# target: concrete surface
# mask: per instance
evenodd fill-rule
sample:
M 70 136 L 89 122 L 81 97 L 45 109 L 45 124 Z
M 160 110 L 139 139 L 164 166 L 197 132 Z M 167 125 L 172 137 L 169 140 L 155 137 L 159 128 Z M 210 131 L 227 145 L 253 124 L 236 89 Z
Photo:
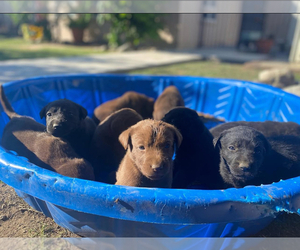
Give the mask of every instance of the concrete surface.
M 10 60 L 6 61 L 0 61 L 0 83 L 3 83 L 26 78 L 49 75 L 70 74 L 117 72 L 143 68 L 152 67 L 177 63 L 205 59 L 203 58 L 209 59 L 212 55 L 216 60 L 227 61 L 232 61 L 242 63 L 253 60 L 266 60 L 268 56 L 258 54 L 238 52 L 233 49 L 200 49 L 202 50 L 184 51 L 163 51 L 149 50 L 141 51 L 119 52 L 96 55 L 77 57 L 53 58 L 29 59 Z

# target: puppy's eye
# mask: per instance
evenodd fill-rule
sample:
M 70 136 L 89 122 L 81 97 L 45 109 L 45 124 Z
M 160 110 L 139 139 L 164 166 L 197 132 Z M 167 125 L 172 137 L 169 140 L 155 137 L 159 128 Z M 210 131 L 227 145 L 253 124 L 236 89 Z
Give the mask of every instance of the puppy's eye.
M 255 153 L 261 153 L 262 150 L 260 148 L 256 148 L 258 149 L 255 149 Z
M 165 147 L 166 149 L 170 147 L 170 143 L 167 143 L 166 145 L 165 143 Z
M 234 151 L 235 149 L 235 147 L 231 145 L 227 148 L 230 150 Z
M 52 114 L 50 112 L 45 115 L 50 116 L 52 115 Z
M 141 150 L 145 150 L 145 147 L 143 146 L 139 146 L 140 151 Z

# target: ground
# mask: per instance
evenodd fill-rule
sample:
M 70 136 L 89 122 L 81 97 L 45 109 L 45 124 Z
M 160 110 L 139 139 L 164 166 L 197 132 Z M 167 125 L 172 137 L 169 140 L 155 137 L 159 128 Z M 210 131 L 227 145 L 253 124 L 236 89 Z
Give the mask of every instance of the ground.
M 29 42 L 25 42 L 22 38 L 12 38 L 8 39 L 6 38 L 2 40 L 0 36 L 0 60 L 20 59 L 29 58 L 39 58 L 56 57 L 79 56 L 94 54 L 104 53 L 104 46 L 79 46 L 60 44 L 49 43 L 33 44 Z
M 60 237 L 80 237 L 59 226 L 51 219 L 44 216 L 43 213 L 34 210 L 15 193 L 14 189 L 0 181 L 0 237 L 53 237 L 51 238 Z
M 260 63 L 256 62 L 254 63 L 238 64 L 210 61 L 198 61 L 194 62 L 182 63 L 166 66 L 154 67 L 153 68 L 134 70 L 129 73 L 136 74 L 163 75 L 179 75 L 194 76 L 213 77 L 218 78 L 237 79 L 251 81 L 258 79 L 258 74 L 261 70 L 270 68 L 274 67 L 272 63 Z M 291 69 L 293 72 L 297 81 L 300 81 L 300 69 L 299 64 Z M 287 63 L 281 63 L 278 67 L 286 67 Z

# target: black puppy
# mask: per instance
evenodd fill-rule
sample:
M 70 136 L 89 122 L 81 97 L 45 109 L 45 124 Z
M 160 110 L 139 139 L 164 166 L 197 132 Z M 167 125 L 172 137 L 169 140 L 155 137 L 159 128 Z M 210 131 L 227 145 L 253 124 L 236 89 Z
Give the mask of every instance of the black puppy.
M 196 112 L 188 108 L 183 107 L 179 107 L 173 109 L 166 114 L 162 121 L 166 122 L 175 126 L 180 132 L 183 138 L 182 143 L 176 154 L 174 162 L 173 182 L 172 187 L 175 188 L 185 188 L 192 184 L 200 184 L 201 187 L 210 189 L 218 188 L 222 182 L 219 173 L 218 158 L 214 154 L 213 138 L 211 134 L 205 126 Z
M 272 182 L 276 182 L 282 179 L 286 179 L 300 175 L 300 153 L 296 151 L 300 144 L 300 138 L 295 136 L 281 136 L 270 138 L 269 140 L 260 132 L 250 127 L 244 126 L 237 126 L 222 132 L 219 137 L 214 139 L 216 151 L 220 158 L 220 174 L 225 182 L 224 187 L 233 187 L 240 188 L 249 185 L 271 184 Z
M 236 122 L 229 122 L 221 124 L 211 129 L 210 130 L 210 131 L 214 137 L 218 137 L 222 131 L 238 126 L 246 126 L 251 127 L 261 132 L 265 136 L 267 137 L 283 135 L 289 135 L 300 136 L 300 125 L 294 122 L 277 122 L 273 121 L 257 122 L 253 122 L 240 121 Z
M 83 107 L 76 103 L 66 99 L 62 99 L 51 102 L 43 108 L 40 112 L 40 118 L 46 117 L 46 129 L 48 133 L 56 137 L 59 137 L 67 140 L 74 149 L 76 153 L 85 158 L 88 156 L 88 151 L 91 140 L 96 127 L 96 125 L 92 119 L 87 116 L 87 110 Z

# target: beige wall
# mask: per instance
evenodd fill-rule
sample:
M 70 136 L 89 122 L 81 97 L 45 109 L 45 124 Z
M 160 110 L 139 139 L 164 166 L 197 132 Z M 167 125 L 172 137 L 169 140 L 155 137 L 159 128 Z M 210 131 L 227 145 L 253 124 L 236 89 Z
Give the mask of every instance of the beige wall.
M 266 17 L 264 26 L 264 30 L 265 36 L 273 35 L 274 36 L 276 41 L 279 42 L 281 41 L 286 42 L 289 30 L 289 27 L 292 20 L 292 15 L 288 14 L 267 14 Z
M 199 37 L 199 41 L 201 41 L 201 47 L 232 47 L 236 46 L 239 39 L 240 30 L 242 18 L 242 14 L 217 14 L 215 20 L 203 20 L 203 30 Z

